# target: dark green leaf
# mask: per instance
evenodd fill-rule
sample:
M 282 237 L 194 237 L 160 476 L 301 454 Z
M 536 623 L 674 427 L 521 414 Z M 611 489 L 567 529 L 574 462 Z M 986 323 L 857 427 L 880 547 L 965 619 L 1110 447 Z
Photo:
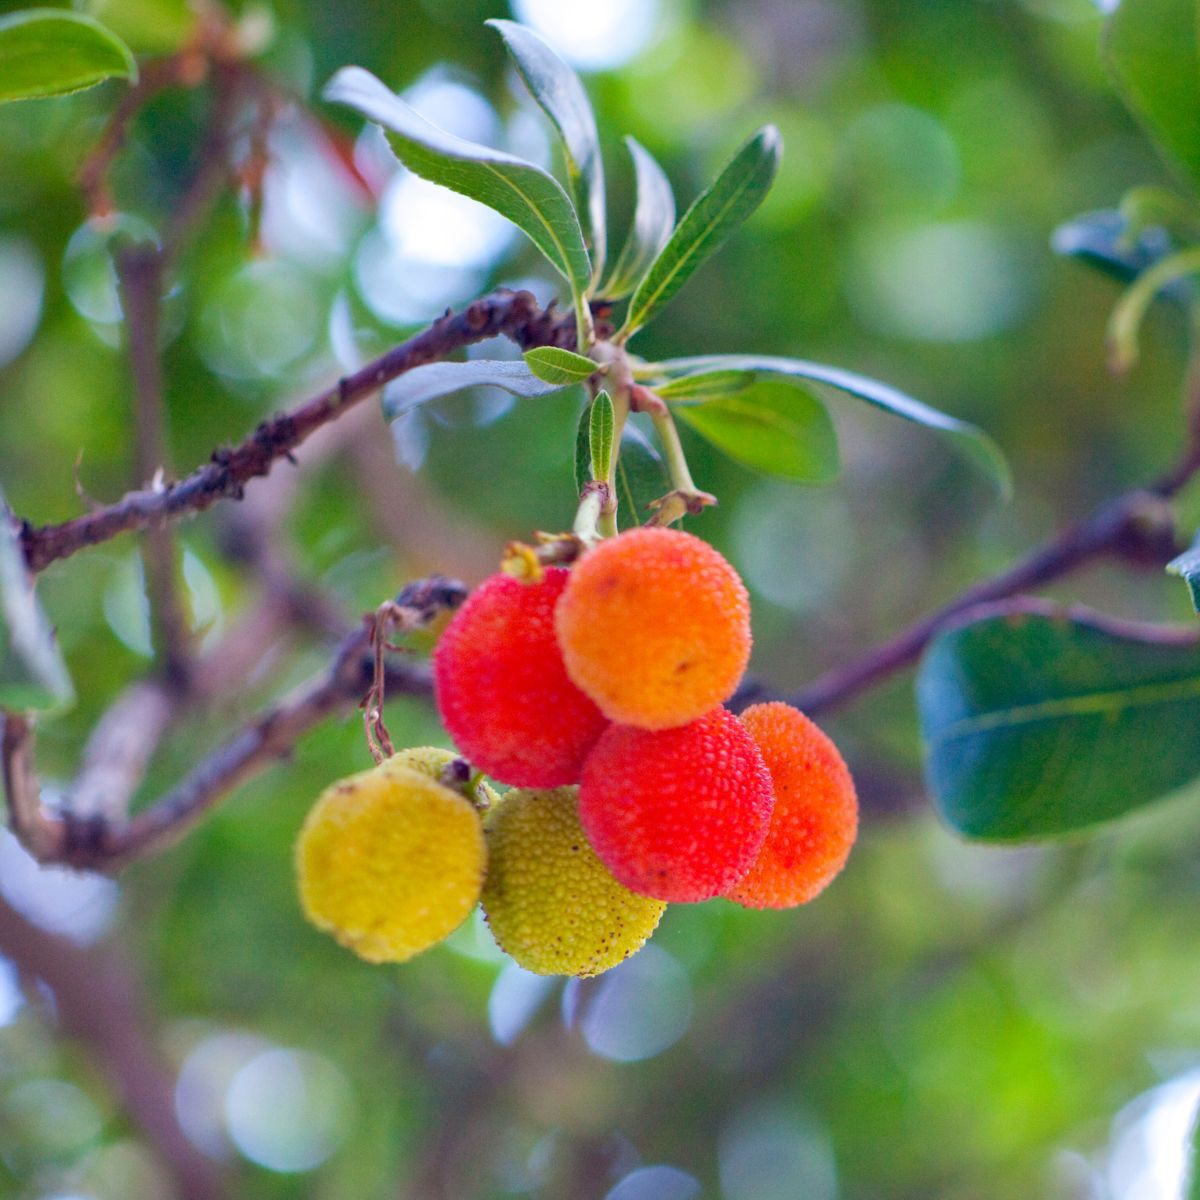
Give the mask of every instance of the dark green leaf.
M 1079 619 L 1049 606 L 1023 602 L 941 634 L 925 653 L 917 680 L 917 696 L 927 756 L 927 776 L 934 801 L 946 822 L 965 835 L 984 840 L 1034 839 L 1081 829 L 1125 814 L 1193 781 L 1200 771 L 1200 642 L 1176 633 L 1121 626 L 1095 618 Z
M 803 379 L 828 386 L 863 400 L 892 414 L 942 433 L 969 459 L 984 471 L 1006 499 L 1012 494 L 1011 476 L 1006 459 L 991 438 L 976 426 L 949 416 L 906 395 L 893 387 L 836 367 L 792 358 L 743 355 L 713 355 L 670 360 L 660 365 L 668 373 L 718 369 L 748 370 Z
M 591 478 L 595 480 L 607 480 L 610 471 L 614 436 L 614 411 L 611 399 L 606 391 L 600 390 L 591 406 L 589 425 L 589 443 Z
M 600 288 L 601 294 L 610 299 L 619 299 L 632 292 L 670 237 L 676 217 L 675 203 L 670 183 L 658 163 L 634 138 L 627 136 L 626 141 L 635 168 L 636 203 L 633 221 L 623 247 L 609 278 Z
M 559 390 L 562 385 L 548 382 L 538 378 L 523 361 L 469 360 L 465 362 L 441 362 L 418 367 L 400 376 L 385 388 L 382 399 L 384 416 L 390 421 L 424 403 L 476 386 L 497 386 L 521 398 L 543 396 Z
M 59 708 L 73 699 L 73 689 L 51 628 L 36 599 L 32 581 L 27 572 L 17 526 L 0 493 L 0 709 L 23 710 Z
M 558 347 L 538 347 L 525 352 L 524 360 L 532 373 L 539 379 L 557 386 L 565 386 L 580 382 L 598 370 L 598 363 L 584 356 Z
M 570 186 L 587 244 L 591 250 L 594 277 L 598 278 L 604 264 L 606 237 L 606 211 L 603 171 L 599 140 L 594 114 L 588 97 L 577 75 L 541 37 L 523 25 L 503 19 L 486 21 L 501 34 L 517 69 L 533 97 L 554 124 L 563 147 Z
M 577 426 L 573 461 L 575 489 L 577 493 L 581 494 L 585 485 L 592 479 L 591 470 L 591 447 L 590 443 L 591 415 L 593 400 L 589 400 L 582 408 Z
M 591 267 L 577 215 L 563 187 L 546 171 L 514 156 L 458 138 L 422 118 L 373 75 L 359 67 L 346 67 L 336 73 L 325 89 L 325 99 L 351 106 L 384 127 L 396 156 L 416 174 L 480 202 L 505 216 L 526 233 L 554 267 L 568 280 L 576 297 L 582 296 L 590 283 Z
M 654 387 L 654 391 L 663 398 L 674 400 L 691 399 L 696 400 L 733 394 L 751 386 L 758 376 L 752 370 L 714 370 L 676 377 Z
M 782 153 L 781 138 L 775 126 L 765 126 L 746 142 L 712 184 L 690 207 L 634 292 L 622 332 L 627 337 L 646 324 L 676 293 L 700 264 L 707 258 L 754 212 L 766 195 L 774 179 Z
M 1198 48 L 1198 18 L 1195 0 L 1123 0 L 1108 20 L 1104 40 L 1108 64 L 1130 107 L 1173 162 L 1185 172 L 1194 185 L 1200 185 L 1200 52 Z
M 616 477 L 618 503 L 623 525 L 640 524 L 647 514 L 650 503 L 666 494 L 671 486 L 666 468 L 659 453 L 645 433 L 635 425 L 632 419 L 626 423 L 622 438 Z
M 806 388 L 788 379 L 767 378 L 731 395 L 672 407 L 675 415 L 732 458 L 751 468 L 796 482 L 821 483 L 836 479 L 840 464 L 836 434 L 824 404 Z
M 1188 586 L 1194 608 L 1200 614 L 1200 535 L 1199 533 L 1191 548 L 1171 561 L 1167 566 L 1167 571 L 1182 577 Z
M 130 49 L 107 28 L 91 17 L 60 9 L 36 8 L 16 12 L 0 19 L 0 101 L 6 101 L 62 95 L 90 87 L 112 77 L 137 80 L 137 67 Z
M 1130 282 L 1143 272 L 1171 254 L 1174 248 L 1171 239 L 1163 229 L 1154 227 L 1144 229 L 1135 237 L 1130 237 L 1126 218 L 1117 210 L 1101 210 L 1085 214 L 1057 228 L 1053 234 L 1052 245 L 1056 253 L 1081 259 L 1122 282 Z M 1186 303 L 1193 290 L 1189 280 L 1178 280 L 1163 288 L 1161 293 Z

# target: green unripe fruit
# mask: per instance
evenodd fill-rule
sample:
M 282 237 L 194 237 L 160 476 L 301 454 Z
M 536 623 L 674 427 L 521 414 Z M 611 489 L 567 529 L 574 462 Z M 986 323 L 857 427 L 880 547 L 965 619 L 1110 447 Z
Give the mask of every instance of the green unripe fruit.
M 484 818 L 489 861 L 482 899 L 483 911 L 498 945 L 525 969 L 542 975 L 592 976 L 612 968 L 641 948 L 656 927 L 666 906 L 663 902 L 634 894 L 617 881 L 591 849 L 579 821 L 577 787 L 565 787 L 551 790 L 513 789 Z

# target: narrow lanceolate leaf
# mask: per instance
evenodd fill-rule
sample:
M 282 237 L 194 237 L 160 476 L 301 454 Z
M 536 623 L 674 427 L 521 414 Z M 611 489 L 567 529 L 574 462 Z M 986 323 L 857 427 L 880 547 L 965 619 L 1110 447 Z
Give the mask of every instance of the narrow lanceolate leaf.
M 591 277 L 591 267 L 578 217 L 563 187 L 545 170 L 514 156 L 457 137 L 428 122 L 370 73 L 360 67 L 346 67 L 336 73 L 325 89 L 325 99 L 353 107 L 382 126 L 397 157 L 416 174 L 480 202 L 502 214 L 525 232 L 549 261 L 568 280 L 576 297 L 584 295 Z
M 1175 632 L 1132 628 L 1026 601 L 997 608 L 994 614 L 943 633 L 932 643 L 920 666 L 916 689 L 926 752 L 927 777 L 935 804 L 950 826 L 970 837 L 998 841 L 1042 838 L 1084 828 L 1123 815 L 1192 782 L 1200 773 L 1200 642 Z
M 628 337 L 648 322 L 675 294 L 700 264 L 715 251 L 760 204 L 773 182 L 782 153 L 782 141 L 775 126 L 766 126 L 745 143 L 713 183 L 689 208 L 637 287 L 631 300 L 622 335 Z
M 952 417 L 921 402 L 888 385 L 833 366 L 784 357 L 739 355 L 713 355 L 671 360 L 662 364 L 666 373 L 722 369 L 747 370 L 802 379 L 827 386 L 855 397 L 904 419 L 937 431 L 949 439 L 952 445 L 983 471 L 1005 499 L 1011 495 L 1011 476 L 1006 459 L 991 438 L 976 426 Z
M 1189 589 L 1194 608 L 1200 614 L 1200 535 L 1199 533 L 1191 548 L 1170 562 L 1165 569 L 1183 578 Z
M 634 290 L 671 235 L 675 223 L 676 209 L 670 182 L 656 160 L 630 135 L 626 140 L 635 171 L 636 204 L 632 224 L 620 254 L 607 280 L 598 290 L 608 299 L 620 299 Z
M 750 468 L 796 482 L 823 483 L 836 479 L 840 465 L 837 436 L 825 406 L 812 392 L 793 381 L 777 377 L 762 380 L 732 394 L 672 406 L 675 415 L 720 450 Z
M 137 80 L 137 67 L 131 51 L 115 34 L 93 18 L 61 9 L 35 8 L 13 13 L 0 19 L 0 101 L 57 96 L 88 88 L 112 77 Z
M 660 384 L 656 384 L 654 390 L 662 399 L 679 400 L 698 400 L 733 394 L 750 387 L 758 377 L 752 370 L 714 370 L 679 376 Z
M 608 477 L 611 465 L 614 436 L 614 410 L 610 395 L 602 389 L 595 398 L 591 406 L 589 425 L 589 441 L 591 476 L 593 480 L 604 480 Z
M 1118 210 L 1099 210 L 1084 214 L 1056 228 L 1052 237 L 1052 248 L 1060 255 L 1077 258 L 1120 281 L 1128 283 L 1170 255 L 1175 250 L 1170 236 L 1160 226 L 1149 226 L 1132 236 L 1128 221 Z M 1191 280 L 1175 280 L 1163 288 L 1161 294 L 1187 304 L 1193 289 Z
M 14 711 L 57 708 L 73 700 L 73 689 L 49 623 L 38 604 L 26 566 L 16 523 L 0 495 L 0 708 Z
M 495 386 L 521 398 L 543 396 L 561 389 L 562 384 L 550 383 L 538 378 L 523 361 L 470 360 L 465 362 L 441 362 L 418 367 L 400 376 L 385 388 L 382 399 L 383 411 L 386 419 L 393 420 L 422 404 L 472 387 Z
M 1194 186 L 1200 186 L 1200 26 L 1195 0 L 1122 0 L 1106 25 L 1104 43 L 1108 64 L 1129 105 L 1172 162 L 1189 178 Z
M 606 209 L 602 161 L 595 117 L 588 97 L 577 75 L 541 37 L 523 25 L 503 19 L 494 19 L 487 22 L 501 34 L 517 69 L 533 97 L 554 125 L 563 149 L 570 186 L 586 241 L 591 251 L 594 278 L 598 278 L 604 264 L 606 239 Z
M 538 347 L 525 352 L 524 361 L 534 375 L 545 382 L 561 386 L 567 386 L 582 381 L 599 369 L 597 363 L 587 357 L 559 347 Z

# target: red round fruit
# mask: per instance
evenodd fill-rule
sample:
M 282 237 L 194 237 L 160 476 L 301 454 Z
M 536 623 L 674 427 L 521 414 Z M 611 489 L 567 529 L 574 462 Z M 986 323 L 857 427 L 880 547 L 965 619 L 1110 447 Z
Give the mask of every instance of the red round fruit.
M 725 892 L 746 872 L 766 837 L 772 808 L 771 781 L 761 755 L 741 722 L 725 708 L 716 708 L 688 725 L 656 732 L 619 724 L 608 727 L 585 762 L 580 793 L 580 819 L 595 851 L 616 878 L 632 891 L 665 901 L 701 901 Z
M 433 659 L 435 694 L 442 721 L 460 753 L 481 771 L 506 784 L 523 787 L 551 788 L 579 782 L 584 759 L 608 723 L 596 706 L 568 679 L 554 633 L 554 608 L 569 575 L 563 568 L 550 568 L 538 582 L 525 582 L 501 573 L 489 577 L 470 596 L 440 637 Z

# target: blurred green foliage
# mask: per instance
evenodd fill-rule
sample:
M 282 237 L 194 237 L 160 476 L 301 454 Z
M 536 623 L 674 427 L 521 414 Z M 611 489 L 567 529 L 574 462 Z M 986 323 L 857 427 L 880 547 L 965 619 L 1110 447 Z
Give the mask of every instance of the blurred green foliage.
M 180 1097 L 201 1142 L 225 1157 L 239 1197 L 598 1197 L 640 1164 L 672 1164 L 723 1200 L 1177 1196 L 1200 1057 L 1200 982 L 1194 944 L 1200 889 L 1200 807 L 1186 795 L 1078 842 L 1025 851 L 964 846 L 939 827 L 922 795 L 911 684 L 899 679 L 829 723 L 862 785 L 865 832 L 845 876 L 809 910 L 750 915 L 721 902 L 669 910 L 642 976 L 524 993 L 476 928 L 401 969 L 369 968 L 303 924 L 293 893 L 291 845 L 306 807 L 329 781 L 368 762 L 357 714 L 306 737 L 292 759 L 247 785 L 180 846 L 122 876 L 111 937 L 145 976 L 166 1055 L 207 1085 Z M 616 229 L 633 208 L 621 136 L 630 132 L 663 163 L 685 205 L 757 124 L 779 125 L 786 155 L 771 198 L 638 341 L 646 358 L 736 352 L 813 357 L 886 380 L 993 433 L 1015 466 L 1016 500 L 1006 507 L 934 437 L 858 405 L 834 407 L 846 465 L 836 485 L 802 489 L 749 474 L 683 430 L 696 482 L 722 501 L 689 526 L 721 547 L 747 577 L 755 603 L 756 672 L 789 689 L 897 629 L 1111 493 L 1159 472 L 1179 446 L 1183 332 L 1169 310 L 1149 318 L 1137 372 L 1118 380 L 1105 369 L 1104 326 L 1117 293 L 1113 283 L 1048 249 L 1056 225 L 1169 174 L 1106 79 L 1097 50 L 1101 16 L 1088 1 L 666 0 L 627 8 L 625 27 L 649 30 L 630 56 L 583 76 L 598 112 Z M 465 267 L 438 229 L 463 239 L 475 219 L 389 184 L 382 228 L 360 182 L 381 160 L 359 121 L 314 99 L 333 71 L 351 62 L 438 102 L 482 139 L 545 150 L 538 124 L 484 18 L 549 12 L 546 4 L 277 0 L 263 63 L 315 115 L 285 108 L 274 137 L 263 252 L 255 254 L 246 196 L 226 195 L 172 275 L 164 344 L 171 459 L 180 473 L 349 366 L 493 284 L 530 281 L 544 298 L 557 288 L 528 247 L 498 231 Z M 123 88 L 113 82 L 66 99 L 0 106 L 0 481 L 14 510 L 36 522 L 63 519 L 132 485 L 131 396 L 104 238 L 88 226 L 75 176 Z M 351 443 L 304 470 L 278 546 L 299 577 L 329 590 L 350 624 L 414 575 L 437 568 L 478 578 L 508 539 L 570 526 L 578 399 L 508 401 L 458 397 L 402 431 L 407 468 Z M 158 1197 L 171 1189 L 84 1053 L 55 1037 L 52 1003 L 31 985 L 20 1008 L 0 1004 L 0 1196 Z M 144 603 L 135 543 L 125 538 L 50 568 L 38 584 L 81 698 L 73 711 L 42 724 L 39 755 L 48 781 L 69 779 L 88 731 L 121 686 L 147 669 Z M 120 231 L 161 233 L 200 158 L 209 94 L 170 89 L 147 105 L 113 174 Z M 154 762 L 145 795 L 166 787 L 253 708 L 320 667 L 330 647 L 302 633 L 168 741 Z M 198 637 L 230 628 L 255 597 L 230 549 L 229 505 L 179 526 Z M 1187 593 L 1166 576 L 1096 567 L 1055 594 L 1143 620 L 1188 616 Z M 445 741 L 427 704 L 400 699 L 387 712 L 397 742 Z M 579 53 L 599 53 L 607 5 L 559 5 L 592 33 Z M 172 20 L 119 25 L 112 0 L 98 14 L 157 51 Z M 16 889 L 15 851 L 6 843 L 0 886 Z M 375 416 L 363 426 L 376 452 L 385 428 Z M 539 1005 L 521 1029 L 519 997 Z M 279 1059 L 272 1046 L 321 1057 Z

